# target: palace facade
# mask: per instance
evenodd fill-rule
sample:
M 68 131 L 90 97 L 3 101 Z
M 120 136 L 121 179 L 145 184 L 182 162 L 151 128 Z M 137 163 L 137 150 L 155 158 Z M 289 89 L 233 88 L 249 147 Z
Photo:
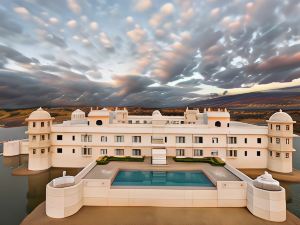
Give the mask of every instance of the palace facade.
M 273 114 L 267 121 L 267 126 L 259 126 L 230 120 L 230 114 L 226 109 L 214 111 L 206 108 L 202 113 L 197 109 L 186 109 L 183 116 L 164 116 L 157 110 L 153 112 L 151 116 L 129 115 L 126 109 L 117 109 L 113 111 L 106 109 L 91 109 L 87 116 L 84 112 L 78 109 L 73 112 L 70 119 L 59 124 L 54 124 L 54 118 L 45 110 L 39 108 L 26 119 L 28 123 L 28 138 L 29 170 L 43 170 L 52 167 L 84 167 L 101 156 L 131 156 L 138 157 L 159 155 L 152 160 L 154 164 L 166 164 L 165 158 L 169 156 L 175 157 L 200 157 L 217 156 L 237 168 L 267 168 L 272 171 L 287 173 L 292 172 L 293 138 L 293 126 L 295 122 L 287 113 L 280 111 Z

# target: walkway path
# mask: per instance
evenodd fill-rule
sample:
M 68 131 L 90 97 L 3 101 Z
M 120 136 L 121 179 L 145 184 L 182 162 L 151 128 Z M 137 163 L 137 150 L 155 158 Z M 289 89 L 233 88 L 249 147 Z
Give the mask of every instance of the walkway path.
M 83 225 L 93 225 L 97 224 L 110 225 L 186 225 L 266 225 L 300 225 L 300 219 L 287 211 L 287 221 L 281 223 L 277 223 L 264 220 L 254 216 L 245 208 L 171 208 L 149 207 L 89 207 L 85 206 L 78 212 L 74 215 L 63 219 L 55 219 L 47 217 L 45 213 L 45 203 L 42 203 L 30 214 L 24 219 L 21 225 Z

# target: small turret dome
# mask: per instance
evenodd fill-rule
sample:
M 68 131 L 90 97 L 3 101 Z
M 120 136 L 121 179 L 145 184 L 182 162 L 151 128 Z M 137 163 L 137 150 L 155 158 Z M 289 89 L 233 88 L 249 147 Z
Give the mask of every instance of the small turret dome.
M 161 117 L 162 116 L 159 110 L 155 110 L 154 112 L 153 110 L 152 117 Z
M 39 108 L 31 113 L 29 117 L 28 116 L 28 120 L 42 120 L 47 119 L 45 120 L 51 119 L 51 115 L 46 111 L 40 107 L 41 108 Z
M 268 122 L 280 122 L 293 123 L 293 120 L 290 115 L 285 112 L 284 113 L 281 109 L 280 111 L 275 113 L 269 118 Z

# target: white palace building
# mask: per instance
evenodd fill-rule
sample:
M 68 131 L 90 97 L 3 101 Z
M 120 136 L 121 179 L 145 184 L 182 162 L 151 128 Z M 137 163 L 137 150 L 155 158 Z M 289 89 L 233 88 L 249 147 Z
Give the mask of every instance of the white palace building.
M 242 168 L 259 168 L 282 173 L 290 173 L 293 169 L 292 161 L 293 151 L 293 126 L 295 122 L 287 113 L 280 111 L 273 114 L 267 121 L 267 126 L 259 126 L 230 120 L 230 113 L 225 109 L 212 110 L 206 108 L 202 113 L 197 109 L 186 109 L 183 116 L 164 116 L 157 110 L 153 112 L 151 116 L 129 115 L 126 109 L 117 109 L 113 111 L 106 109 L 91 109 L 87 116 L 84 112 L 78 109 L 72 112 L 71 119 L 59 124 L 53 123 L 54 119 L 47 111 L 39 108 L 26 119 L 28 123 L 28 140 L 11 141 L 4 143 L 4 156 L 23 154 L 29 154 L 28 170 L 43 170 L 53 167 L 85 167 L 76 177 L 64 176 L 50 182 L 47 186 L 46 212 L 48 216 L 61 218 L 74 214 L 84 205 L 106 205 L 110 206 L 119 205 L 201 207 L 247 207 L 252 214 L 265 219 L 275 221 L 284 221 L 286 217 L 285 190 L 279 186 L 281 190 L 273 191 L 254 184 L 255 182 L 237 169 Z M 165 171 L 170 170 L 193 170 L 198 169 L 204 172 L 211 181 L 214 187 L 208 188 L 189 188 L 185 186 L 183 190 L 165 187 L 145 188 L 129 187 L 120 189 L 112 184 L 119 171 L 128 169 Z M 219 157 L 227 164 L 223 167 L 215 167 L 205 163 L 192 163 L 174 162 L 171 157 L 188 158 Z M 135 157 L 144 157 L 148 159 L 143 162 L 111 162 L 107 165 L 96 165 L 96 161 L 100 156 Z M 276 181 L 272 179 L 271 174 L 265 174 L 257 180 L 273 185 Z M 67 183 L 73 184 L 64 186 Z M 57 182 L 61 185 L 56 186 Z

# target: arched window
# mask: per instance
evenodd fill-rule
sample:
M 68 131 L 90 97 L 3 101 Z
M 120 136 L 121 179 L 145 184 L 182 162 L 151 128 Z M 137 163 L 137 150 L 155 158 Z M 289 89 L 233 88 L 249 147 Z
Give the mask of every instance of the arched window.
M 96 123 L 96 125 L 101 126 L 103 124 L 102 121 L 103 120 L 97 120 Z
M 216 127 L 221 127 L 221 122 L 220 121 L 216 121 L 215 124 Z

